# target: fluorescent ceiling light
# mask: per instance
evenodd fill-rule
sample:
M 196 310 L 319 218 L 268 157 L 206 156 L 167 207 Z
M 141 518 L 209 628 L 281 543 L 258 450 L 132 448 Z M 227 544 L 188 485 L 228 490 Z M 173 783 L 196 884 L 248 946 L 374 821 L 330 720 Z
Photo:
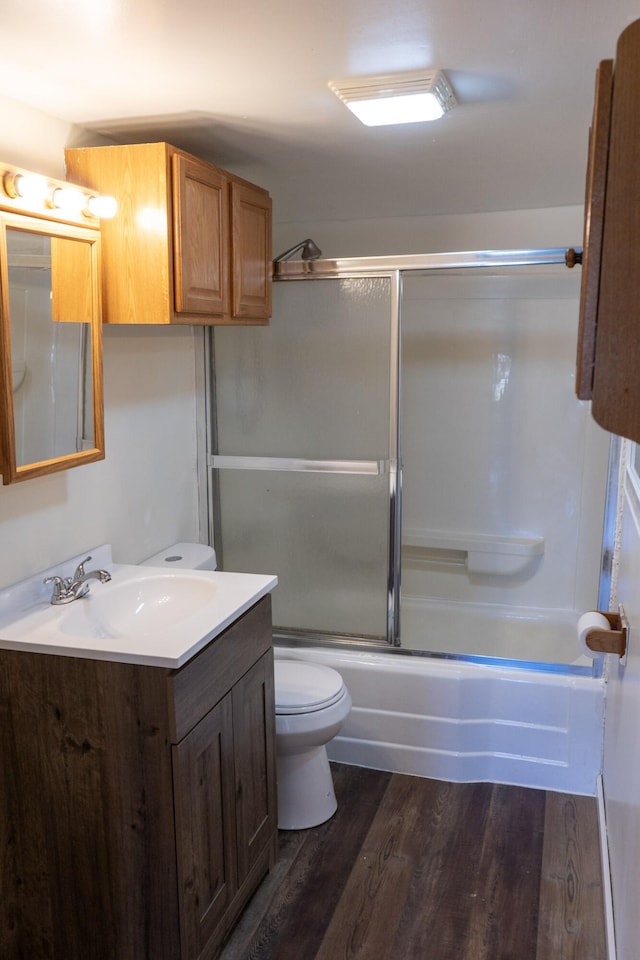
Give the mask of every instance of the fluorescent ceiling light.
M 441 117 L 455 105 L 455 98 L 444 72 L 434 70 L 423 70 L 402 73 L 350 78 L 329 83 L 329 87 L 350 110 L 366 125 L 371 126 L 431 121 Z

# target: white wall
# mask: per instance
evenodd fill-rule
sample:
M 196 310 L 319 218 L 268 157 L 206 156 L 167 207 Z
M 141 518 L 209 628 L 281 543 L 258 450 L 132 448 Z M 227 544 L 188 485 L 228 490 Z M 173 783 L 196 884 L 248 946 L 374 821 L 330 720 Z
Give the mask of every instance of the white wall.
M 609 657 L 604 752 L 604 789 L 612 882 L 617 952 L 617 960 L 636 960 L 640 941 L 640 913 L 637 906 L 640 889 L 640 752 L 637 733 L 640 729 L 640 571 L 640 497 L 629 478 L 625 478 L 622 494 L 623 518 L 621 526 L 617 600 L 623 605 L 630 624 L 630 638 L 626 662 L 621 663 L 616 657 Z
M 307 237 L 312 237 L 320 247 L 325 258 L 479 250 L 522 249 L 539 249 L 581 246 L 583 233 L 583 209 L 580 205 L 546 209 L 429 217 L 411 217 L 354 221 L 282 222 L 277 220 L 278 210 L 274 208 L 274 257 Z
M 0 487 L 0 588 L 101 543 L 111 542 L 117 562 L 136 562 L 177 540 L 198 540 L 198 514 L 196 460 L 195 389 L 196 338 L 192 328 L 146 327 L 106 327 L 104 331 L 104 369 L 106 460 L 46 477 Z M 62 176 L 65 145 L 74 137 L 69 125 L 5 99 L 0 99 L 0 157 L 5 161 L 56 177 Z
M 16 101 L 0 96 L 0 142 L 1 158 L 6 162 L 53 177 L 64 178 L 64 148 L 72 129 L 69 124 L 55 117 L 42 113 Z

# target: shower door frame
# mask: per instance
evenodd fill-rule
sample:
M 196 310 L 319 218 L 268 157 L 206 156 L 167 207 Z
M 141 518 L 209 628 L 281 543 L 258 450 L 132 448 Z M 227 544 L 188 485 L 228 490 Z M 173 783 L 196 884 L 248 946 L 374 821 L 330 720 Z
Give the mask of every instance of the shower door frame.
M 434 271 L 567 264 L 567 249 L 559 248 L 461 252 L 273 262 L 273 282 L 332 279 L 389 278 L 391 286 L 389 433 L 389 458 L 384 464 L 389 476 L 389 540 L 387 576 L 387 641 L 376 642 L 369 638 L 349 637 L 299 630 L 277 630 L 277 640 L 334 644 L 341 641 L 371 649 L 392 646 L 400 652 L 415 653 L 401 648 L 400 625 L 402 478 L 400 407 L 401 375 L 401 310 L 403 274 Z M 371 472 L 362 464 L 354 464 L 351 471 L 347 462 L 286 460 L 281 458 L 226 458 L 218 455 L 215 416 L 215 370 L 213 336 L 208 336 L 206 352 L 206 378 L 207 408 L 212 414 L 207 430 L 209 442 L 206 463 L 208 468 L 207 501 L 209 505 L 209 535 L 222 561 L 220 507 L 213 480 L 213 471 L 227 467 L 329 472 Z M 450 659 L 488 659 L 447 654 Z M 429 651 L 419 651 L 420 655 L 434 656 Z
M 225 468 L 271 470 L 286 472 L 319 472 L 325 474 L 379 475 L 384 472 L 388 477 L 388 529 L 387 590 L 385 636 L 381 639 L 303 630 L 279 629 L 273 633 L 278 639 L 333 643 L 344 641 L 380 648 L 389 645 L 399 646 L 401 514 L 401 472 L 399 446 L 400 438 L 399 419 L 400 327 L 401 275 L 399 269 L 383 269 L 375 272 L 375 278 L 389 280 L 389 392 L 388 455 L 383 461 L 319 460 L 292 458 L 246 457 L 228 457 L 218 454 L 217 434 L 215 412 L 209 428 L 210 446 L 207 461 L 210 489 L 208 500 L 212 504 L 210 533 L 214 544 L 222 544 L 219 496 L 215 496 L 215 485 L 212 479 L 214 470 Z M 346 268 L 336 274 L 333 270 L 319 271 L 303 279 L 326 280 L 346 280 L 372 276 L 371 272 Z M 206 366 L 210 380 L 207 392 L 209 409 L 215 411 L 215 353 L 212 335 L 208 340 L 209 357 Z M 285 264 L 274 262 L 274 274 L 279 266 L 296 266 L 297 261 L 290 261 Z M 293 274 L 286 279 L 300 281 L 302 276 Z M 319 264 L 326 261 L 314 261 Z

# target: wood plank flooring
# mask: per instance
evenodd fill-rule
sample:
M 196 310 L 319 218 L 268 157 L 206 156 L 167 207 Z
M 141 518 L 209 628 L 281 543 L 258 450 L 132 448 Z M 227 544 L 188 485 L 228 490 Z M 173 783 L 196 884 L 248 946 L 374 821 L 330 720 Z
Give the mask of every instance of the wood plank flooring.
M 311 830 L 280 832 L 280 860 L 249 904 L 221 955 L 221 960 L 607 960 L 596 804 L 595 799 L 492 784 L 454 784 L 342 765 L 332 765 L 339 810 L 329 822 Z

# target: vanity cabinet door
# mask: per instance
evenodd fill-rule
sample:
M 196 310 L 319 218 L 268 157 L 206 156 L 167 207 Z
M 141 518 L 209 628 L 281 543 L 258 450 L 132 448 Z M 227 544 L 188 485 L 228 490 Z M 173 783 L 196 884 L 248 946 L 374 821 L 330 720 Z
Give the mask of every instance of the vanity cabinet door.
M 613 74 L 613 60 L 601 61 L 597 71 L 592 124 L 589 134 L 589 146 L 585 198 L 585 215 L 577 360 L 576 393 L 579 399 L 592 400 L 595 359 L 603 228 L 610 127 Z
M 229 183 L 227 177 L 215 167 L 180 153 L 174 153 L 173 158 L 173 186 L 174 284 L 176 312 L 224 316 L 230 313 L 229 280 Z
M 238 873 L 238 886 L 242 885 L 258 862 L 267 846 L 275 841 L 277 820 L 275 778 L 275 722 L 273 656 L 271 652 L 261 658 L 234 687 L 232 693 L 233 709 L 235 770 L 237 808 L 236 813 Z
M 213 956 L 224 931 L 221 922 L 236 892 L 237 880 L 235 848 L 236 834 L 234 786 L 234 749 L 232 727 L 232 697 L 228 695 L 210 710 L 185 738 L 173 748 L 174 770 L 174 792 L 182 960 L 193 960 L 202 956 Z

